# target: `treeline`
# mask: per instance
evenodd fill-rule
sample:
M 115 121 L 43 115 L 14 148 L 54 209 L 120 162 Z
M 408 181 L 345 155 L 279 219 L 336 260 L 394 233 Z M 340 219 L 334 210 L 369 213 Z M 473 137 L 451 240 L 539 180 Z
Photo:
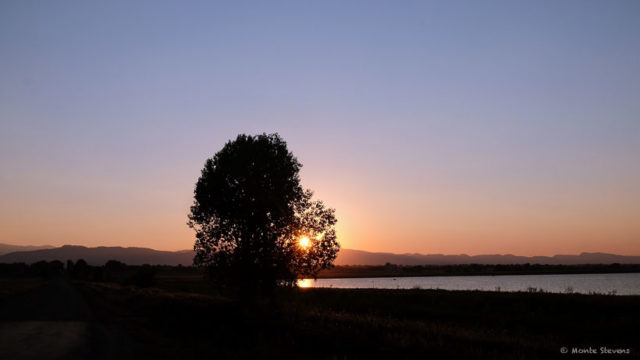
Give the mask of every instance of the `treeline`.
M 450 265 L 419 265 L 415 266 L 403 265 L 397 265 L 388 263 L 384 265 L 374 266 L 363 265 L 359 266 L 336 266 L 330 269 L 322 271 L 318 276 L 322 278 L 345 277 L 396 277 L 419 276 L 453 276 L 476 275 L 523 275 L 546 274 L 575 274 L 598 273 L 633 273 L 640 272 L 640 264 L 622 264 L 616 263 L 608 264 L 562 265 L 530 264 L 500 264 L 496 265 L 478 264 Z
M 420 266 L 398 265 L 388 263 L 384 265 L 374 266 L 364 265 L 336 266 L 319 273 L 318 278 L 383 277 L 446 276 L 498 275 L 572 274 L 605 273 L 640 273 L 640 264 L 617 264 L 555 265 L 531 264 L 489 265 L 483 264 L 445 265 L 424 265 Z M 156 285 L 158 276 L 162 277 L 181 278 L 185 276 L 206 278 L 206 271 L 202 268 L 189 266 L 147 265 L 127 265 L 119 261 L 111 260 L 102 266 L 90 265 L 85 261 L 81 259 L 74 262 L 69 260 L 65 263 L 57 260 L 51 261 L 40 261 L 32 264 L 18 263 L 0 263 L 0 277 L 38 277 L 49 278 L 62 275 L 78 280 L 104 282 L 114 282 L 126 285 L 133 285 L 141 287 L 147 287 Z
M 40 261 L 32 264 L 18 263 L 0 263 L 0 277 L 35 277 L 50 278 L 58 276 L 67 276 L 72 279 L 78 280 L 102 282 L 114 282 L 126 285 L 133 285 L 141 287 L 148 287 L 156 284 L 156 275 L 158 271 L 165 268 L 169 268 L 179 270 L 181 267 L 142 265 L 128 265 L 112 259 L 102 266 L 95 266 L 89 265 L 85 260 L 81 259 L 74 262 L 70 259 L 65 263 L 57 260 L 51 261 Z

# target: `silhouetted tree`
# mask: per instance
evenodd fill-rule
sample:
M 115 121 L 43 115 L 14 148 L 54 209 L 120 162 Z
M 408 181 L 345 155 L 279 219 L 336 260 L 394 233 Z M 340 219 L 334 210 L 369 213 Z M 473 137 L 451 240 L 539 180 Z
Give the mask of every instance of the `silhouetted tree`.
M 59 275 L 63 273 L 64 267 L 64 263 L 58 260 L 54 260 L 49 262 L 45 261 L 39 261 L 35 263 L 30 266 L 32 273 L 36 274 L 42 277 L 47 278 Z
M 32 275 L 30 271 L 30 267 L 24 263 L 0 263 L 0 276 L 16 277 Z
M 66 263 L 66 271 L 69 275 L 70 274 L 73 272 L 74 263 L 73 260 L 68 259 Z
M 148 287 L 152 286 L 156 284 L 156 277 L 157 268 L 148 264 L 145 265 L 134 267 L 134 271 L 129 276 L 124 283 L 134 285 L 140 287 Z
M 116 260 L 110 260 L 105 263 L 104 269 L 104 279 L 107 281 L 117 282 L 121 282 L 124 278 L 124 272 L 126 268 L 126 264 Z
M 73 278 L 79 279 L 83 279 L 84 280 L 88 278 L 89 272 L 89 266 L 85 260 L 84 259 L 80 259 L 76 261 L 76 262 L 73 266 L 73 270 L 72 274 Z
M 188 223 L 196 232 L 194 265 L 209 266 L 211 278 L 222 286 L 256 287 L 268 290 L 279 283 L 291 285 L 301 276 L 315 276 L 320 269 L 331 267 L 339 248 L 336 238 L 334 209 L 326 208 L 321 201 L 312 201 L 312 191 L 301 188 L 299 176 L 301 165 L 288 149 L 284 140 L 277 134 L 250 136 L 244 134 L 229 142 L 213 157 L 207 160 L 194 189 L 195 196 Z

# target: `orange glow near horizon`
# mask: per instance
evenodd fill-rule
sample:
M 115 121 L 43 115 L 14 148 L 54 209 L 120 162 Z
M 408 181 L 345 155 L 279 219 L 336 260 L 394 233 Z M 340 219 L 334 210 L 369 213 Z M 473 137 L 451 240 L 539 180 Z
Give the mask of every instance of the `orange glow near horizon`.
M 640 255 L 640 194 L 635 180 L 640 174 L 597 181 L 589 178 L 570 184 L 548 183 L 518 180 L 528 185 L 493 183 L 488 179 L 483 182 L 448 181 L 441 171 L 434 170 L 428 180 L 410 176 L 387 178 L 366 175 L 366 169 L 354 169 L 337 161 L 329 163 L 322 157 L 305 151 L 308 145 L 291 145 L 291 149 L 306 166 L 301 172 L 302 186 L 315 190 L 314 198 L 323 200 L 327 206 L 336 209 L 338 241 L 343 249 L 353 249 L 373 252 L 443 254 L 510 254 L 526 256 L 603 252 L 624 255 Z M 75 177 L 57 182 L 26 181 L 14 184 L 10 192 L 6 191 L 0 207 L 0 243 L 20 245 L 64 245 L 144 247 L 170 251 L 192 249 L 195 241 L 194 232 L 184 224 L 192 199 L 193 183 L 202 164 L 195 161 L 188 170 L 175 169 L 175 178 L 168 177 L 153 187 L 136 184 L 125 185 L 107 182 L 95 177 Z M 296 240 L 301 248 L 313 240 Z M 156 176 L 139 182 L 150 185 Z
M 530 201 L 524 195 L 510 199 L 495 197 L 491 199 L 478 199 L 469 194 L 466 202 L 461 200 L 462 195 L 454 197 L 444 194 L 430 198 L 416 199 L 396 193 L 382 193 L 374 199 L 367 191 L 354 188 L 351 192 L 329 182 L 317 182 L 308 186 L 317 190 L 316 196 L 337 211 L 337 236 L 342 248 L 374 252 L 440 254 L 511 254 L 525 256 L 567 254 L 578 254 L 582 252 L 604 252 L 625 255 L 640 255 L 640 225 L 636 214 L 640 214 L 640 199 L 602 193 L 600 201 L 589 204 L 584 200 L 567 198 L 548 202 L 556 206 L 545 207 L 543 202 L 522 207 L 518 202 Z M 167 198 L 157 195 L 146 197 L 135 195 L 137 206 L 126 208 L 127 199 L 114 197 L 107 199 L 94 198 L 92 204 L 54 208 L 55 203 L 35 203 L 29 199 L 6 199 L 17 206 L 0 211 L 0 243 L 23 245 L 64 245 L 144 247 L 170 251 L 191 249 L 195 240 L 194 232 L 184 224 L 190 196 L 187 185 L 183 200 Z M 297 240 L 299 247 L 306 248 L 311 242 L 311 238 Z M 95 211 L 83 210 L 95 207 Z

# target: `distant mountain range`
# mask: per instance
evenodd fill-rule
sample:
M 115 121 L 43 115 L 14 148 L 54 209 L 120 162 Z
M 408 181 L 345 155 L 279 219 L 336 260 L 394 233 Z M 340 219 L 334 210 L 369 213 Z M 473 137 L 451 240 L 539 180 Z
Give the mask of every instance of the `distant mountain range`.
M 17 262 L 32 263 L 43 260 L 49 261 L 56 260 L 62 261 L 83 259 L 91 265 L 102 265 L 111 260 L 117 260 L 132 265 L 152 264 L 157 265 L 191 265 L 193 260 L 194 254 L 193 250 L 171 251 L 161 251 L 148 248 L 128 247 L 90 247 L 71 245 L 64 245 L 62 247 L 24 251 L 13 252 L 0 256 L 0 263 L 10 263 Z
M 0 255 L 2 255 L 13 252 L 23 251 L 27 251 L 45 249 L 50 249 L 55 247 L 49 245 L 33 246 L 13 245 L 0 243 Z
M 342 249 L 335 262 L 336 265 L 382 265 L 386 263 L 401 265 L 439 265 L 462 264 L 590 264 L 631 263 L 640 264 L 640 256 L 626 256 L 603 253 L 583 253 L 575 255 L 536 256 L 532 257 L 509 255 L 470 255 L 414 254 L 377 253 L 358 250 Z M 109 260 L 116 260 L 132 265 L 152 264 L 161 265 L 191 265 L 194 255 L 193 250 L 171 251 L 161 251 L 148 248 L 130 247 L 91 247 L 67 245 L 61 247 L 39 246 L 34 247 L 0 244 L 0 263 L 8 263 L 19 262 L 32 263 L 43 260 L 49 261 L 56 260 L 62 261 L 83 259 L 92 265 L 102 265 Z
M 336 265 L 376 265 L 388 263 L 402 265 L 442 265 L 465 264 L 564 264 L 568 265 L 577 264 L 600 264 L 623 263 L 631 263 L 640 264 L 640 256 L 627 256 L 602 253 L 583 253 L 575 255 L 533 256 L 534 257 L 518 256 L 509 254 L 503 255 L 498 254 L 492 255 L 477 255 L 471 256 L 463 254 L 459 255 L 427 254 L 429 255 L 417 254 L 409 254 L 375 253 L 357 250 L 342 249 L 336 261 Z

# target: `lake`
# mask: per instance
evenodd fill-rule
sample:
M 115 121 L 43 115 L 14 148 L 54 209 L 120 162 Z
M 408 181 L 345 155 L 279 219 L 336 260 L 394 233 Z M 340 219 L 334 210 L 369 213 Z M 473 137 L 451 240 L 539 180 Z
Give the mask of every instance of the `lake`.
M 604 294 L 631 295 L 640 295 L 640 273 L 611 273 L 609 274 L 572 274 L 544 275 L 507 275 L 485 276 L 443 276 L 421 277 L 410 277 L 350 278 L 303 279 L 298 281 L 298 286 L 304 288 L 313 287 L 336 288 L 363 288 L 404 289 L 418 288 L 425 289 L 462 290 L 509 291 L 533 291 L 533 289 L 557 293 L 573 292 L 586 294 L 594 292 Z

